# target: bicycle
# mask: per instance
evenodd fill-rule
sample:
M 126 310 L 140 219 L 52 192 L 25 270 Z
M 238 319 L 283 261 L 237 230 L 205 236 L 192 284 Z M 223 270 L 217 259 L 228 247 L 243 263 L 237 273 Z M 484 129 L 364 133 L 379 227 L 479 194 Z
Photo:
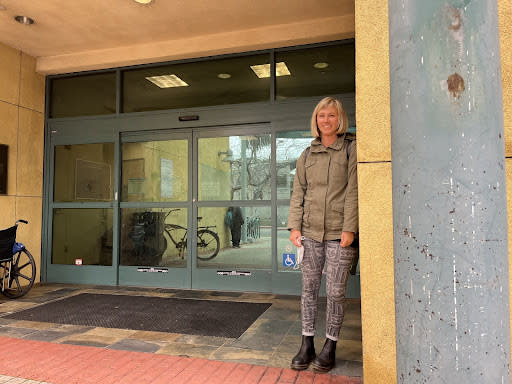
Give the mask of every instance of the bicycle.
M 19 223 L 28 224 L 28 221 L 20 219 L 16 221 L 14 226 L 0 231 L 0 251 L 1 293 L 8 298 L 18 298 L 24 296 L 33 286 L 36 274 L 36 265 L 33 257 L 23 244 L 16 241 L 16 233 Z
M 198 259 L 205 261 L 213 259 L 219 253 L 220 247 L 220 241 L 217 233 L 210 228 L 216 228 L 215 224 L 211 226 L 199 226 L 197 232 L 197 255 Z M 187 239 L 188 229 L 178 224 L 164 224 L 164 230 L 171 241 L 178 250 L 179 256 L 184 260 L 187 244 Z M 172 209 L 166 214 L 165 219 L 170 213 L 181 210 L 179 208 L 175 209 Z M 198 223 L 203 217 L 197 217 Z

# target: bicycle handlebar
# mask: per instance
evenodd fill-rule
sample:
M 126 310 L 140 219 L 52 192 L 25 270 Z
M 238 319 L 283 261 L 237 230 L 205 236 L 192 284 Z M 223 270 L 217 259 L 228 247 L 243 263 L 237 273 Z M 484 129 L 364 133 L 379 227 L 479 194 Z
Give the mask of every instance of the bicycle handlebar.
M 181 210 L 181 208 L 178 208 L 174 209 L 170 209 L 168 212 L 165 216 L 165 218 L 167 218 L 171 212 L 177 211 Z
M 18 225 L 19 223 L 28 224 L 28 221 L 26 220 L 20 219 L 16 221 L 15 224 Z

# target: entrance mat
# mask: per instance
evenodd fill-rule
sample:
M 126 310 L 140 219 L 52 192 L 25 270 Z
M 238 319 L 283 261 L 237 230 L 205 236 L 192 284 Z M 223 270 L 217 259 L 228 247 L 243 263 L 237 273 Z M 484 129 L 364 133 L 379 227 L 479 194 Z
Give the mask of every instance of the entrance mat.
M 10 319 L 111 328 L 165 332 L 231 338 L 238 338 L 264 312 L 270 307 L 271 303 L 255 303 L 169 298 L 155 297 L 83 293 L 5 316 Z

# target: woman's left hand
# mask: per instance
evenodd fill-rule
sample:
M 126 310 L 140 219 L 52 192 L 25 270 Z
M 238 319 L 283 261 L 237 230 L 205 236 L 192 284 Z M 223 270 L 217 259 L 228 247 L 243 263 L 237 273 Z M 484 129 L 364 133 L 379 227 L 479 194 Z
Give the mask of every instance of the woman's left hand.
M 347 232 L 343 231 L 341 235 L 341 241 L 340 243 L 341 247 L 346 247 L 351 245 L 354 239 L 354 233 L 352 232 Z

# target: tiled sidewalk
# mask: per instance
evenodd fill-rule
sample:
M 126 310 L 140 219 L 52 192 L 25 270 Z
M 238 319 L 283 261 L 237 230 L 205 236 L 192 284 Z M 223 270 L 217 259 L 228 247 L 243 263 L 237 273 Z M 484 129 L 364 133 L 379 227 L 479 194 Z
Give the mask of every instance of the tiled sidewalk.
M 59 351 L 55 357 L 42 353 L 43 361 L 28 359 L 23 367 L 32 366 L 38 372 L 48 364 L 54 366 L 54 359 L 70 358 L 76 366 L 77 381 L 56 381 L 61 376 L 51 377 L 30 375 L 31 371 L 6 370 L 9 366 L 1 358 L 0 374 L 56 384 L 60 382 L 88 383 L 91 377 L 98 379 L 96 372 L 102 362 L 114 361 L 126 355 L 141 379 L 147 373 L 162 371 L 167 366 L 183 366 L 184 372 L 169 382 L 184 383 L 182 375 L 199 368 L 197 364 L 201 364 L 215 375 L 210 382 L 216 382 L 216 376 L 228 368 L 229 374 L 238 375 L 240 370 L 246 370 L 252 374 L 246 377 L 249 383 L 275 383 L 279 382 L 300 383 L 358 382 L 362 374 L 361 325 L 359 301 L 351 301 L 347 303 L 345 319 L 338 344 L 336 366 L 328 375 L 315 375 L 309 371 L 297 373 L 288 369 L 291 359 L 300 346 L 300 301 L 298 297 L 262 294 L 119 287 L 107 287 L 54 284 L 45 284 L 33 288 L 26 297 L 14 300 L 6 300 L 0 297 L 0 337 L 6 337 L 12 343 L 17 340 L 21 343 L 15 350 L 6 349 L 16 354 L 19 348 L 27 353 L 21 355 L 24 359 L 31 358 L 31 348 L 40 349 L 53 353 Z M 195 299 L 259 302 L 271 302 L 272 306 L 252 324 L 243 335 L 236 339 L 216 337 L 95 327 L 13 320 L 4 317 L 8 314 L 80 293 L 93 293 L 171 297 Z M 320 309 L 316 349 L 321 349 L 324 339 L 323 334 L 325 313 Z M 84 353 L 82 357 L 93 358 L 87 361 L 75 356 L 78 351 L 96 351 Z M 84 378 L 80 375 L 83 370 L 88 374 Z M 103 368 L 108 375 L 110 365 Z M 140 379 L 139 383 L 152 382 Z M 0 345 L 4 345 L 4 340 L 0 338 Z M 138 363 L 140 358 L 144 360 L 144 364 Z M 257 379 L 251 375 L 260 373 Z M 90 357 L 95 354 L 102 359 Z M 99 384 L 104 381 L 91 381 Z M 202 382 L 195 378 L 193 382 Z M 11 384 L 25 381 L 13 381 Z
M 134 383 L 155 384 L 180 383 L 195 384 L 237 384 L 241 383 L 264 384 L 358 384 L 363 382 L 360 378 L 350 378 L 343 376 L 334 376 L 326 374 L 317 374 L 307 371 L 298 372 L 288 369 L 218 361 L 185 357 L 136 352 L 111 350 L 100 348 L 60 344 L 0 337 L 0 344 L 5 352 L 0 362 L 0 372 L 13 378 L 9 381 L 0 381 L 0 383 L 47 384 L 130 384 Z
M 27 379 L 16 377 L 1 375 L 0 376 L 0 384 L 52 384 L 50 383 L 44 382 Z

